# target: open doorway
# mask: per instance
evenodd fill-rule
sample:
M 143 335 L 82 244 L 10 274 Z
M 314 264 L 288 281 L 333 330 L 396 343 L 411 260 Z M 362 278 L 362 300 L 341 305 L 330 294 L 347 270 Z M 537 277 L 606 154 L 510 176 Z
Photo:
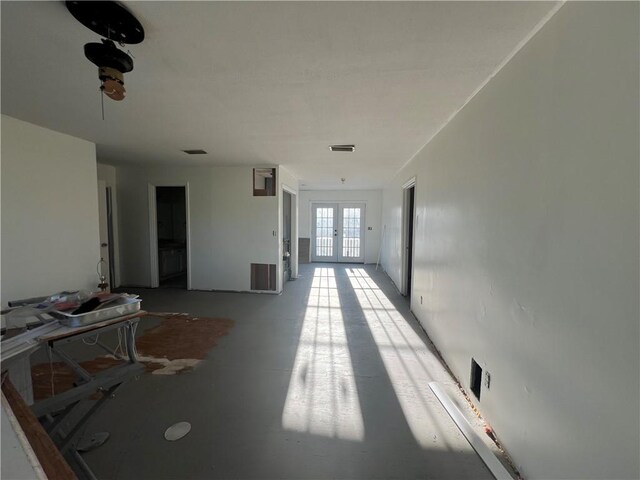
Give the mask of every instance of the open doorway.
M 108 265 L 111 287 L 117 287 L 116 282 L 115 252 L 114 249 L 115 244 L 114 221 L 114 209 L 113 192 L 112 187 L 106 187 L 107 227 L 107 239 L 109 256 Z
M 187 234 L 187 221 L 186 190 L 184 186 L 163 186 L 156 188 L 156 214 L 157 236 L 158 282 L 158 287 L 188 289 Z
M 415 207 L 415 179 L 411 179 L 403 188 L 403 280 L 402 293 L 410 299 L 412 292 L 412 279 L 414 247 L 414 229 Z
M 283 277 L 285 282 L 292 278 L 292 199 L 292 195 L 283 189 L 283 228 L 282 232 L 283 238 L 282 237 L 283 247 Z
M 99 225 L 100 247 L 100 255 L 104 262 L 99 271 L 106 276 L 110 288 L 116 287 L 115 282 L 116 275 L 115 273 L 114 232 L 114 205 L 111 186 L 107 186 L 106 181 L 98 180 L 98 187 Z
M 281 198 L 280 215 L 279 227 L 281 242 L 281 264 L 277 270 L 278 276 L 277 280 L 278 284 L 278 290 L 283 291 L 287 282 L 298 279 L 298 196 L 296 190 L 284 184 L 282 184 L 279 194 Z

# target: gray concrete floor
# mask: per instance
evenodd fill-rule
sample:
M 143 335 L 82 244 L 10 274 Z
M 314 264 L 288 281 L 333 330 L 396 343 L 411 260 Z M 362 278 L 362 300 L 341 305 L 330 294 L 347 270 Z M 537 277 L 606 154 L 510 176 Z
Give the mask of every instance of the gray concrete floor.
M 421 478 L 493 478 L 428 388 L 427 382 L 435 379 L 455 389 L 452 379 L 425 343 L 426 338 L 409 311 L 407 301 L 399 295 L 386 275 L 372 266 L 328 264 L 301 265 L 300 278 L 287 283 L 283 295 L 202 292 L 164 289 L 128 289 L 142 296 L 144 310 L 183 312 L 209 317 L 225 317 L 235 320 L 235 327 L 211 351 L 207 359 L 193 371 L 174 376 L 145 375 L 125 385 L 114 400 L 91 421 L 86 432 L 109 431 L 112 437 L 104 446 L 83 455 L 99 479 L 317 478 Z M 178 421 L 190 421 L 193 430 L 180 441 L 167 442 L 162 435 L 167 427 Z

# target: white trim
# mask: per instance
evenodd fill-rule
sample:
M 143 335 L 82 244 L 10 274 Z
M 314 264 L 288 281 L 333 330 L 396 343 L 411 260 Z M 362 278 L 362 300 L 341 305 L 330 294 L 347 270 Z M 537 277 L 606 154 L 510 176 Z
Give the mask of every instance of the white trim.
M 416 182 L 416 176 L 413 176 L 402 185 L 402 189 L 407 189 L 413 186 L 415 186 Z
M 452 113 L 447 119 L 427 140 L 397 171 L 396 173 L 400 172 L 439 134 L 456 116 L 502 69 L 543 27 L 558 11 L 564 4 L 568 0 L 563 0 L 554 5 L 549 11 L 534 27 L 516 46 L 513 50 L 472 93 L 459 108 Z
M 436 382 L 429 382 L 429 386 L 440 402 L 449 414 L 454 422 L 467 439 L 471 445 L 497 480 L 514 480 L 511 475 L 488 447 L 482 440 L 459 409 L 449 397 L 440 384 Z
M 283 183 L 282 186 L 283 190 L 290 194 L 295 195 L 299 194 L 298 193 L 298 192 L 295 188 L 291 187 L 286 184 Z
M 409 265 L 408 252 L 408 232 L 410 219 L 409 216 L 409 191 L 412 187 L 414 190 L 413 233 L 412 231 L 411 245 L 415 248 L 416 228 L 416 203 L 417 181 L 416 176 L 414 176 L 404 184 L 402 188 L 402 216 L 401 239 L 401 270 L 400 293 L 406 296 L 412 286 L 407 283 L 407 276 L 409 269 L 413 270 L 413 264 Z M 411 281 L 413 284 L 413 271 L 411 271 Z
M 115 278 L 112 279 L 110 267 L 110 251 L 111 243 L 109 237 L 109 223 L 108 212 L 109 208 L 107 198 L 107 190 L 108 186 L 106 181 L 98 178 L 98 208 L 99 230 L 99 259 L 105 259 L 106 267 L 96 268 L 104 274 L 106 268 L 106 277 L 109 290 L 115 287 Z M 107 244 L 103 247 L 103 243 Z M 102 251 L 106 248 L 106 252 Z
M 110 191 L 112 214 L 112 226 L 113 240 L 112 244 L 113 248 L 115 272 L 112 287 L 117 289 L 121 284 L 121 270 L 119 248 L 118 212 L 117 199 L 117 189 L 115 185 L 112 185 L 107 182 L 107 190 Z
M 299 236 L 298 227 L 298 191 L 294 188 L 282 183 L 282 191 L 291 194 L 291 258 L 290 262 L 291 268 L 291 278 L 294 279 L 298 277 L 298 241 Z M 284 285 L 284 280 L 283 278 L 281 290 Z
M 187 263 L 187 290 L 192 290 L 192 263 L 191 254 L 192 250 L 191 246 L 191 242 L 190 201 L 190 187 L 189 182 L 186 182 L 184 186 L 185 186 L 185 203 L 186 231 Z
M 1 402 L 3 411 L 6 416 L 11 427 L 14 431 L 17 439 L 27 459 L 29 464 L 38 480 L 44 480 L 48 479 L 41 464 L 26 435 L 12 409 L 3 391 L 1 394 Z M 7 439 L 3 438 L 4 442 L 3 449 L 3 461 L 10 462 L 17 455 L 19 455 L 19 451 L 12 451 L 11 447 L 16 447 Z
M 150 265 L 150 282 L 151 288 L 159 288 L 159 282 L 158 248 L 157 227 L 157 214 L 156 191 L 156 187 L 185 187 L 186 229 L 187 271 L 187 290 L 192 290 L 192 284 L 191 232 L 190 217 L 190 190 L 189 182 L 178 183 L 170 182 L 159 182 L 157 183 L 148 183 L 148 199 L 149 221 L 149 243 Z
M 159 288 L 158 246 L 157 231 L 157 215 L 156 192 L 156 185 L 149 183 L 148 186 L 149 233 L 150 277 L 150 288 Z

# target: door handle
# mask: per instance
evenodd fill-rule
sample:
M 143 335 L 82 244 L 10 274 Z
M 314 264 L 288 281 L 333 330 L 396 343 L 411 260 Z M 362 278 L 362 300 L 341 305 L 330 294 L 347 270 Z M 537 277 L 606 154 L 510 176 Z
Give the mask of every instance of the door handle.
M 108 243 L 101 243 L 101 247 L 107 247 L 108 245 Z

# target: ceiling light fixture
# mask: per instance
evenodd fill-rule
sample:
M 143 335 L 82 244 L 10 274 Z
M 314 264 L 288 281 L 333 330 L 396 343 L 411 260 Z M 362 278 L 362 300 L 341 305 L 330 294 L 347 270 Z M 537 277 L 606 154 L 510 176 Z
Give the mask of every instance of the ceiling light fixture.
M 329 147 L 330 151 L 335 152 L 354 152 L 355 150 L 355 145 L 332 145 L 330 146 Z

